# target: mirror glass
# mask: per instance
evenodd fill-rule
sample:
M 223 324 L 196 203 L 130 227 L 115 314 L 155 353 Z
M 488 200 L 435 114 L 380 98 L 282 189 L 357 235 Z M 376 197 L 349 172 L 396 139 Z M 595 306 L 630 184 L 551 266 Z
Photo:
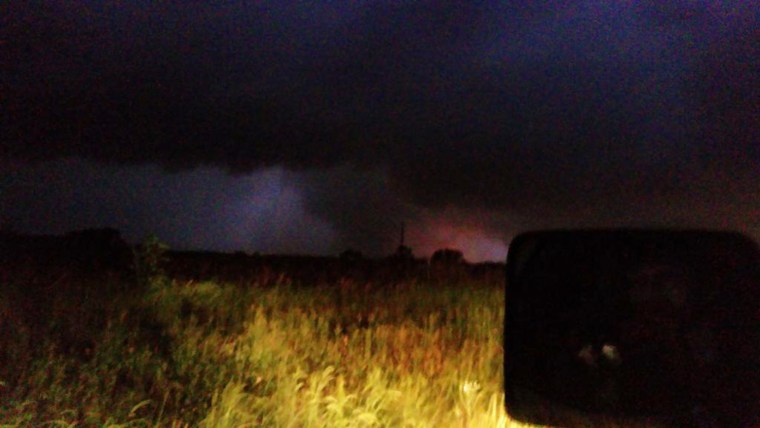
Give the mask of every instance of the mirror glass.
M 504 342 L 505 396 L 508 413 L 515 419 L 544 425 L 583 426 L 619 422 L 623 425 L 687 426 L 758 426 L 760 359 L 760 294 L 758 290 L 759 252 L 755 243 L 742 235 L 727 232 L 618 230 L 614 231 L 563 231 L 526 233 L 512 240 L 508 258 Z

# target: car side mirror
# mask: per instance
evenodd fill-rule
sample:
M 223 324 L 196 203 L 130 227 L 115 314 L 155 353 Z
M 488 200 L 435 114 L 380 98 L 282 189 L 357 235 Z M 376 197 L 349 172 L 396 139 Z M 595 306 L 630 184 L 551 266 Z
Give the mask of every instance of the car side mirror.
M 515 237 L 508 252 L 504 339 L 504 371 L 505 405 L 512 419 L 542 425 L 577 426 L 622 425 L 760 427 L 760 252 L 756 244 L 744 235 L 728 232 L 645 230 L 532 231 Z

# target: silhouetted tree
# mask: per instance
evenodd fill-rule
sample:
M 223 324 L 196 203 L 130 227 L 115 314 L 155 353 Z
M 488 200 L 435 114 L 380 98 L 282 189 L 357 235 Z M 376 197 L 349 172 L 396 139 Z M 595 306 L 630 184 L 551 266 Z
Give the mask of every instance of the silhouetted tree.
M 413 260 L 414 258 L 412 250 L 410 247 L 403 245 L 399 245 L 394 255 L 394 258 L 401 260 Z
M 442 282 L 459 281 L 465 274 L 465 262 L 463 254 L 460 250 L 446 248 L 435 251 L 431 257 L 430 262 L 430 271 L 429 269 L 430 278 L 437 282 Z
M 363 254 L 359 251 L 349 248 L 342 252 L 339 256 L 340 260 L 344 262 L 354 262 L 364 259 Z
M 465 261 L 463 255 L 463 253 L 459 250 L 447 248 L 445 249 L 440 249 L 434 252 L 431 258 L 431 264 L 436 265 L 453 266 L 463 264 Z

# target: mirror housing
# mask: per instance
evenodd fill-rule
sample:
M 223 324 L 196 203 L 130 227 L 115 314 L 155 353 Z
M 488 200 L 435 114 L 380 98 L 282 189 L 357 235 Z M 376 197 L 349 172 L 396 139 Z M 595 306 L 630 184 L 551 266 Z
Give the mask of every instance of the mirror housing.
M 760 251 L 753 241 L 739 233 L 707 231 L 633 230 L 534 231 L 517 236 L 510 244 L 507 262 L 506 302 L 504 328 L 504 383 L 506 412 L 519 421 L 543 425 L 584 426 L 615 423 L 666 426 L 721 426 L 744 427 L 760 426 Z

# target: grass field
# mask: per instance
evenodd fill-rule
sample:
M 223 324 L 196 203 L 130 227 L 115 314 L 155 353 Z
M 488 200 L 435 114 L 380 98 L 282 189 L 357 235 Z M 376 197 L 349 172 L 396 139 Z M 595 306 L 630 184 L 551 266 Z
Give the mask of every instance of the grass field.
M 138 289 L 125 286 L 119 278 L 79 280 L 63 278 L 40 285 L 4 278 L 0 303 L 2 330 L 0 357 L 0 426 L 39 426 L 234 427 L 251 426 L 296 427 L 494 427 L 519 426 L 505 415 L 501 390 L 503 295 L 502 286 L 467 283 L 436 285 L 406 281 L 384 286 L 346 281 L 318 286 L 298 287 L 283 278 L 277 285 L 264 287 L 213 282 L 181 282 L 157 276 Z M 31 288 L 37 291 L 33 299 L 25 298 Z

